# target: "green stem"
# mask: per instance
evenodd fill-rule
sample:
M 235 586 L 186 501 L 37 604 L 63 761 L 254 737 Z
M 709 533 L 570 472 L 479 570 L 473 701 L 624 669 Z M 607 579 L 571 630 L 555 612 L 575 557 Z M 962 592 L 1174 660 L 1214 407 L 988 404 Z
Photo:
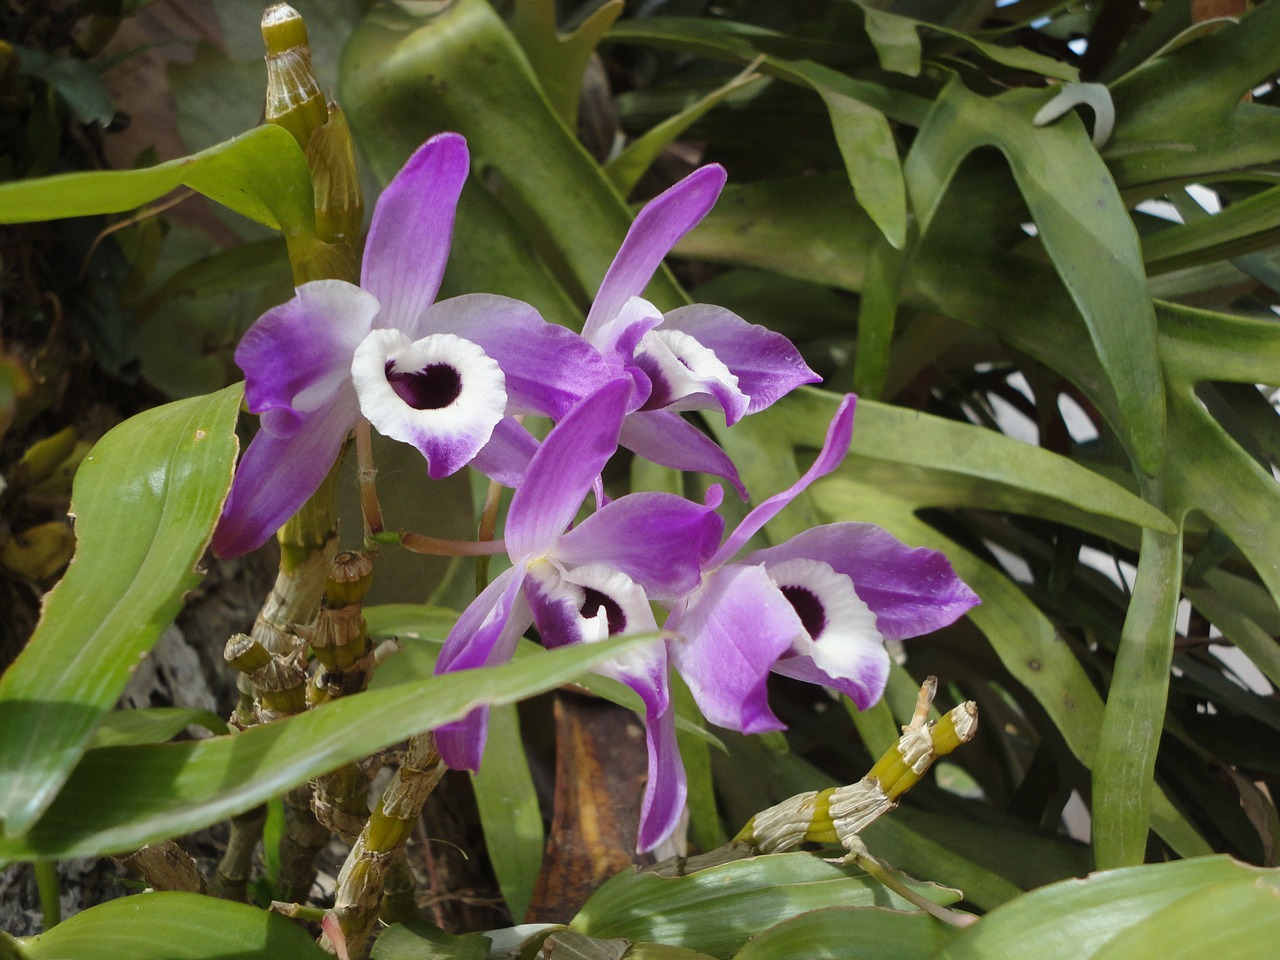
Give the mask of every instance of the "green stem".
M 44 928 L 46 932 L 61 921 L 60 892 L 56 861 L 35 861 L 33 865 L 38 891 Z

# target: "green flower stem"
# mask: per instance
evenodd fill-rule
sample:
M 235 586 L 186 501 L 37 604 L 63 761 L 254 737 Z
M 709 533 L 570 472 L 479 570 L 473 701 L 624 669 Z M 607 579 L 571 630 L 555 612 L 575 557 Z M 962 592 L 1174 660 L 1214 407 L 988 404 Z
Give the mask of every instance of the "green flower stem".
M 384 882 L 384 891 L 378 918 L 385 924 L 404 923 L 420 918 L 416 898 L 416 881 L 409 864 L 405 847 L 400 847 L 393 853 Z
M 329 828 L 317 821 L 312 809 L 312 790 L 308 782 L 288 790 L 283 796 L 284 830 L 279 846 L 280 858 L 279 889 L 281 897 L 287 901 L 306 903 L 317 875 L 316 858 L 329 841 L 331 836 Z
M 43 925 L 46 932 L 61 921 L 60 893 L 56 861 L 35 861 L 33 865 L 40 902 Z
M 358 838 L 339 876 L 332 914 L 340 927 L 352 960 L 367 956 L 388 874 L 396 855 L 412 833 L 425 802 L 445 772 L 431 733 L 423 733 L 410 739 L 404 760 Z M 333 953 L 335 946 L 327 934 L 321 937 L 321 946 Z

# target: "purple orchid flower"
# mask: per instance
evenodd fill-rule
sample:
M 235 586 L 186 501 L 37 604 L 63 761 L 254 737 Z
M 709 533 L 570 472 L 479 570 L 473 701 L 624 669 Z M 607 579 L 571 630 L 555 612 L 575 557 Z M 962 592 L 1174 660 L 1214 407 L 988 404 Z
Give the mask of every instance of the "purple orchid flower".
M 621 433 L 621 444 L 650 460 L 676 469 L 708 472 L 728 479 L 745 499 L 746 495 L 732 461 L 707 436 L 678 415 L 680 411 L 719 407 L 731 426 L 743 416 L 764 409 L 798 385 L 820 381 L 786 337 L 744 319 L 722 307 L 696 303 L 664 314 L 641 296 L 666 254 L 711 211 L 727 178 L 722 166 L 712 164 L 698 169 L 642 207 L 603 280 L 585 322 L 582 336 L 603 353 L 613 376 L 628 376 L 637 389 Z
M 509 661 L 521 634 L 535 622 L 546 647 L 596 641 L 612 635 L 657 631 L 649 600 L 675 600 L 697 587 L 701 570 L 722 536 L 723 520 L 714 512 L 720 501 L 719 487 L 704 505 L 663 493 L 636 493 L 615 499 L 566 532 L 608 458 L 614 453 L 633 388 L 630 380 L 618 379 L 600 388 L 558 423 L 538 449 L 512 499 L 505 528 L 505 543 L 513 566 L 498 576 L 463 613 L 445 642 L 436 666 L 437 674 Z M 650 772 L 642 807 L 638 846 L 643 852 L 657 845 L 674 829 L 685 801 L 685 776 L 675 739 L 674 709 L 669 694 L 665 644 L 616 658 L 603 672 L 630 686 L 644 701 Z M 479 708 L 460 721 L 435 731 L 444 763 L 455 769 L 478 770 L 486 736 L 487 710 Z
M 335 461 L 345 439 L 363 414 L 382 434 L 415 445 L 426 458 L 431 478 L 452 474 L 485 450 L 480 468 L 491 475 L 518 475 L 530 453 L 507 414 L 538 413 L 561 418 L 581 396 L 581 378 L 608 378 L 599 354 L 570 330 L 546 323 L 531 306 L 505 297 L 477 294 L 435 303 L 449 251 L 456 205 L 470 165 L 465 140 L 457 134 L 441 134 L 428 141 L 413 155 L 377 200 L 363 257 L 360 286 L 332 279 L 300 285 L 293 300 L 266 312 L 243 337 L 234 357 L 246 374 L 246 404 L 261 417 L 261 428 L 242 458 L 213 541 L 215 554 L 231 558 L 258 547 L 314 494 Z
M 953 571 L 945 555 L 930 549 L 908 547 L 874 524 L 846 522 L 814 527 L 779 545 L 755 551 L 733 564 L 728 562 L 751 537 L 812 482 L 836 469 L 850 445 L 855 397 L 848 394 L 836 412 L 818 458 L 797 483 L 756 507 L 708 560 L 701 587 L 675 604 L 665 626 L 684 638 L 671 644 L 673 664 L 688 684 L 705 718 L 716 724 L 750 734 L 784 728 L 767 704 L 767 678 L 770 671 L 838 689 L 863 710 L 879 700 L 887 680 L 890 661 L 883 640 L 915 637 L 952 623 L 981 600 Z

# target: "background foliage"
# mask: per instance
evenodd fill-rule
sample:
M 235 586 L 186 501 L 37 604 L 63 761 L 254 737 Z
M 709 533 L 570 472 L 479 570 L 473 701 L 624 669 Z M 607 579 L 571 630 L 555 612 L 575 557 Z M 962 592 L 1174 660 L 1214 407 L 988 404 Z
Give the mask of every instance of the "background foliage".
M 709 850 L 756 811 L 795 792 L 857 780 L 910 718 L 919 679 L 941 677 L 940 708 L 977 700 L 981 733 L 864 838 L 874 853 L 913 876 L 958 888 L 968 909 L 991 914 L 960 934 L 865 889 L 866 877 L 803 854 L 723 866 L 674 881 L 625 874 L 601 890 L 571 927 L 576 934 L 666 944 L 671 956 L 1009 956 L 1031 942 L 1038 957 L 1065 943 L 1079 956 L 1249 955 L 1275 928 L 1276 813 L 1280 608 L 1277 270 L 1280 6 L 1191 3 L 891 2 L 579 4 L 457 2 L 301 5 L 374 181 L 385 182 L 427 135 L 451 128 L 467 136 L 476 170 L 463 197 L 445 293 L 491 290 L 532 301 L 548 319 L 576 327 L 630 220 L 630 207 L 702 161 L 722 161 L 731 175 L 724 197 L 648 293 L 665 310 L 689 299 L 722 304 L 790 336 L 826 380 L 734 428 L 706 419 L 757 495 L 788 486 L 818 446 L 841 391 L 862 396 L 848 459 L 765 530 L 773 542 L 825 520 L 872 520 L 909 543 L 942 549 L 984 601 L 962 624 L 900 647 L 886 699 L 865 713 L 783 680 L 772 692 L 786 738 L 700 737 L 691 707 L 681 744 L 691 767 L 691 837 Z M 79 557 L 53 597 L 67 598 L 80 580 L 150 627 L 110 642 L 143 650 L 169 618 L 204 542 L 231 467 L 235 394 L 229 350 L 258 307 L 288 295 L 286 247 L 265 227 L 310 243 L 310 182 L 292 139 L 252 125 L 251 92 L 208 107 L 225 78 L 254 76 L 256 6 L 220 3 L 230 57 L 205 49 L 172 79 L 191 160 L 71 179 L 19 181 L 83 162 L 48 146 L 50 125 L 103 120 L 84 106 L 106 61 L 91 48 L 7 49 L 6 82 L 26 99 L 16 116 L 27 146 L 8 156 L 0 221 L 120 214 L 184 184 L 249 218 L 201 233 L 142 219 L 110 235 L 101 286 L 60 297 L 101 377 L 140 381 L 147 396 L 200 396 L 126 423 L 77 476 Z M 233 737 L 192 745 L 93 746 L 89 735 L 124 683 L 119 658 L 69 671 L 54 670 L 85 635 L 53 600 L 30 648 L 0 681 L 0 730 L 0 859 L 115 852 L 205 825 L 353 756 L 439 721 L 421 714 L 376 739 L 278 738 L 255 754 L 252 792 L 225 773 L 242 758 Z M 61 427 L 39 406 L 42 363 L 70 351 L 13 303 L 8 273 L 0 373 L 0 427 L 6 426 L 0 561 L 9 580 L 48 581 L 22 565 L 32 491 L 74 454 L 69 449 L 33 477 L 32 444 Z M 475 779 L 483 822 L 502 892 L 520 921 L 544 841 L 514 710 L 494 726 L 506 776 Z M 386 715 L 398 684 L 423 686 L 448 614 L 413 606 L 370 613 L 373 630 L 423 638 L 386 678 L 389 689 L 353 697 L 336 729 Z M 133 531 L 95 532 L 89 506 L 152 455 L 210 487 L 183 486 L 178 530 L 151 487 L 125 494 Z M 94 548 L 132 548 L 173 575 L 154 599 L 109 587 L 110 564 L 89 564 Z M 204 902 L 180 905 L 209 926 L 207 957 L 244 946 L 215 946 L 218 935 L 283 937 L 257 913 Z M 110 904 L 56 928 L 20 955 L 55 956 L 57 938 L 112 929 L 122 910 Z M 471 569 L 434 567 L 409 600 L 465 604 Z M 385 957 L 476 948 L 405 927 L 379 947 Z M 516 663 L 517 697 L 574 674 L 532 657 Z M 634 487 L 702 486 L 635 462 Z M 469 495 L 455 484 L 441 493 L 453 524 L 471 527 Z M 184 416 L 207 422 L 210 463 L 187 449 Z M 161 924 L 178 906 L 149 899 L 129 921 Z M 702 900 L 731 876 L 732 904 Z M 764 915 L 751 897 L 766 886 L 778 913 Z M 820 871 L 831 897 L 807 899 Z M 63 221 L 63 252 L 83 221 Z

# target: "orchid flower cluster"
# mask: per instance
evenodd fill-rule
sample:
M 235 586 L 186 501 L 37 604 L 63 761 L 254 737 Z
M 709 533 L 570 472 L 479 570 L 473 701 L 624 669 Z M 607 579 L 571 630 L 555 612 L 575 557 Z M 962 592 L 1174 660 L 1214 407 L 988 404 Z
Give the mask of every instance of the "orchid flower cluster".
M 890 665 L 883 640 L 912 637 L 948 625 L 979 601 L 937 551 L 909 548 L 873 524 L 837 523 L 811 529 L 786 542 L 737 557 L 753 535 L 813 481 L 836 468 L 850 444 L 855 398 L 841 402 L 817 460 L 796 484 L 762 502 L 726 537 L 718 485 L 699 503 L 675 494 L 638 492 L 606 502 L 598 478 L 619 445 L 665 466 L 719 475 L 747 498 L 733 462 L 712 440 L 680 416 L 682 411 L 718 407 L 730 425 L 817 378 L 788 339 L 718 307 L 696 303 L 664 314 L 640 296 L 664 257 L 710 210 L 726 180 L 719 165 L 700 168 L 642 208 L 603 281 L 580 334 L 544 321 L 531 305 L 497 295 L 473 294 L 436 302 L 450 246 L 454 212 L 470 164 L 464 139 L 444 133 L 423 144 L 382 194 L 371 221 L 359 287 L 339 280 L 304 283 L 290 301 L 265 313 L 245 335 L 235 356 L 246 375 L 246 399 L 262 426 L 241 460 L 214 542 L 215 553 L 233 557 L 259 546 L 315 493 L 362 416 L 380 433 L 418 448 L 433 479 L 469 466 L 514 489 L 503 536 L 511 564 L 462 613 L 438 656 L 438 674 L 506 662 L 531 625 L 548 648 L 659 629 L 657 608 L 672 639 L 617 657 L 605 671 L 635 691 L 644 703 L 649 763 L 638 846 L 649 851 L 674 832 L 685 804 L 686 778 L 676 743 L 669 669 L 678 670 L 708 721 L 749 734 L 783 728 L 766 701 L 770 671 L 834 688 L 865 709 L 882 695 Z M 486 709 L 436 731 L 440 754 L 451 768 L 478 770 L 486 738 Z M 541 443 L 522 426 L 521 413 L 548 416 L 555 424 Z M 594 490 L 596 509 L 575 525 L 575 518 Z

